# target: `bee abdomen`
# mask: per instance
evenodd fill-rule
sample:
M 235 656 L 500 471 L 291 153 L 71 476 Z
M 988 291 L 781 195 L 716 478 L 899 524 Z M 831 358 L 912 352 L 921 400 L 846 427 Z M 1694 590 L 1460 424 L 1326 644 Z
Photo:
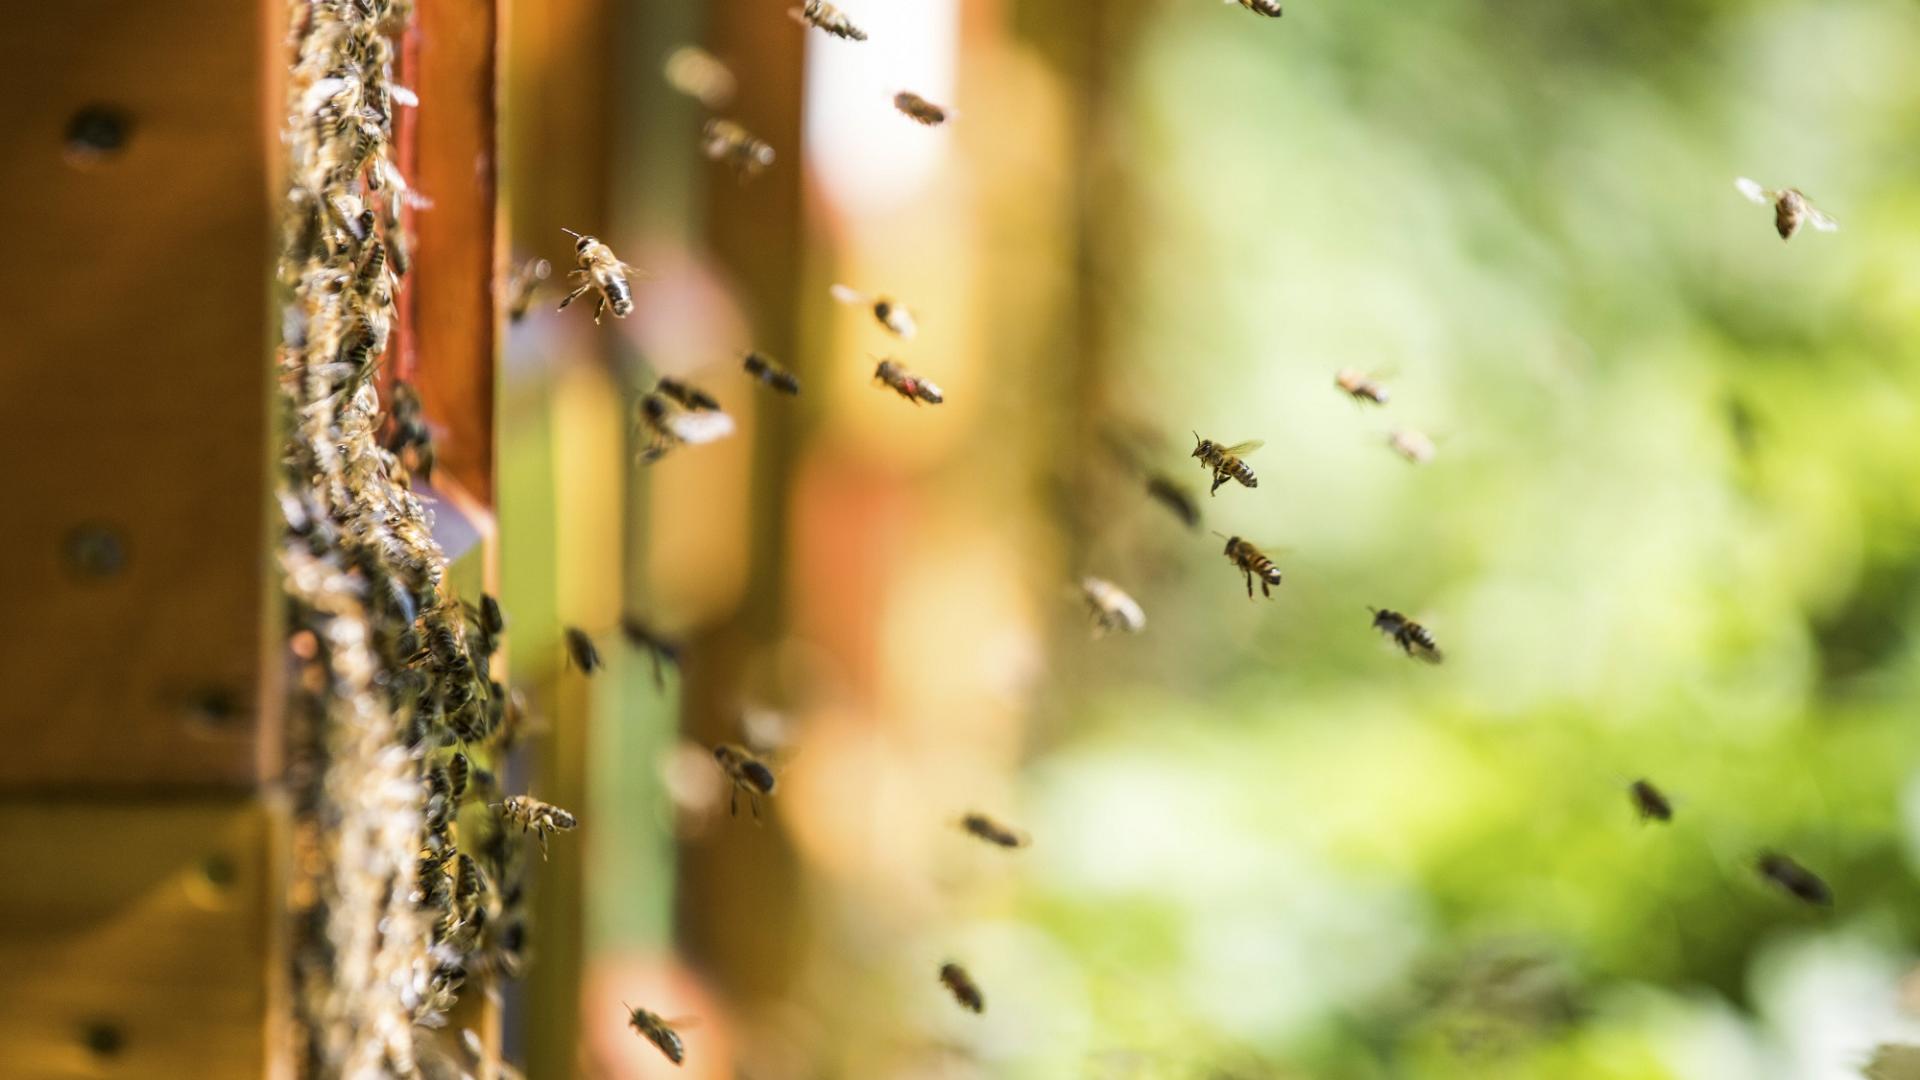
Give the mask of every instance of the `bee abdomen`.
M 608 283 L 606 290 L 610 306 L 616 316 L 623 317 L 631 313 L 633 306 L 631 288 L 625 280 L 617 278 Z

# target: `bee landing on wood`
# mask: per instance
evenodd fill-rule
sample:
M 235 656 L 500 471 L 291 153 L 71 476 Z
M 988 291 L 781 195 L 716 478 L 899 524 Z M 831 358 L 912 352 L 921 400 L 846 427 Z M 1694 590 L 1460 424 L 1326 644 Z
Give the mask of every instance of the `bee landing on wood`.
M 561 808 L 524 795 L 507 797 L 502 803 L 495 804 L 507 821 L 520 825 L 523 832 L 532 831 L 538 836 L 544 860 L 548 851 L 547 838 L 549 833 L 557 831 L 571 831 L 579 824 L 575 815 Z
M 1629 788 L 1629 796 L 1641 821 L 1652 820 L 1667 822 L 1671 820 L 1673 812 L 1672 804 L 1665 794 L 1644 778 L 1633 781 Z
M 1263 596 L 1271 597 L 1270 589 L 1282 584 L 1283 576 L 1277 565 L 1253 544 L 1236 536 L 1226 538 L 1224 554 L 1243 574 L 1250 600 L 1255 579 L 1259 581 Z
M 952 117 L 951 111 L 933 103 L 915 93 L 902 91 L 894 95 L 893 102 L 896 109 L 911 119 L 925 126 L 940 126 Z
M 1385 406 L 1389 402 L 1390 394 L 1386 387 L 1374 377 L 1351 368 L 1343 368 L 1336 373 L 1335 386 L 1356 401 Z
M 1775 212 L 1776 230 L 1783 241 L 1791 240 L 1804 224 L 1810 224 L 1818 231 L 1831 232 L 1838 230 L 1837 223 L 1813 205 L 1809 199 L 1795 187 L 1776 191 L 1767 189 L 1749 178 L 1741 177 L 1735 180 L 1735 187 L 1751 201 L 1761 205 L 1772 205 Z
M 676 1065 L 682 1064 L 685 1056 L 683 1040 L 670 1023 L 658 1015 L 647 1010 L 633 1007 L 623 1002 L 630 1014 L 628 1023 L 637 1032 L 658 1048 L 667 1059 Z
M 842 284 L 835 284 L 830 287 L 830 294 L 839 303 L 870 308 L 876 320 L 889 332 L 904 340 L 911 340 L 917 332 L 917 323 L 911 311 L 903 305 L 887 297 L 867 294 Z
M 789 16 L 803 25 L 809 25 L 833 36 L 848 40 L 859 41 L 867 40 L 868 35 L 853 23 L 842 11 L 824 0 L 806 0 L 804 6 L 789 9 Z
M 1195 432 L 1196 446 L 1191 456 L 1199 461 L 1214 474 L 1210 496 L 1230 478 L 1249 488 L 1258 487 L 1257 475 L 1242 458 L 1264 445 L 1262 440 L 1252 440 L 1230 446 L 1224 446 L 1198 436 Z
M 907 371 L 903 366 L 892 360 L 881 360 L 875 370 L 874 379 L 888 386 L 901 396 L 917 404 L 922 401 L 932 404 L 941 404 L 944 399 L 942 391 L 934 384 Z
M 753 378 L 779 392 L 792 396 L 800 394 L 800 383 L 795 375 L 770 358 L 756 351 L 746 353 L 743 364 L 745 371 Z
M 961 1006 L 977 1014 L 984 1012 L 984 998 L 979 988 L 970 975 L 958 963 L 946 962 L 939 970 L 939 978 Z
M 984 814 L 971 812 L 962 817 L 959 824 L 963 830 L 975 837 L 999 847 L 1014 849 L 1026 847 L 1031 842 L 1025 833 L 996 821 Z
M 707 159 L 727 164 L 742 182 L 755 178 L 775 161 L 775 153 L 772 147 L 733 121 L 716 118 L 708 121 L 703 130 L 703 151 Z
M 1397 612 L 1387 609 L 1370 609 L 1373 614 L 1372 626 L 1390 637 L 1409 656 L 1436 664 L 1442 661 L 1443 655 L 1430 631 L 1418 623 Z
M 575 300 L 592 290 L 599 290 L 600 298 L 595 310 L 594 321 L 599 325 L 603 313 L 610 308 L 616 318 L 625 318 L 634 308 L 629 279 L 637 275 L 637 271 L 617 258 L 609 246 L 594 237 L 577 233 L 563 227 L 563 231 L 576 238 L 577 268 L 569 272 L 569 276 L 580 280 L 578 285 L 565 297 L 556 310 L 563 310 Z
M 1080 587 L 1092 617 L 1095 638 L 1116 631 L 1137 633 L 1144 629 L 1146 619 L 1143 609 L 1132 597 L 1113 583 L 1097 577 L 1087 576 L 1081 580 Z
M 772 796 L 777 786 L 776 777 L 768 766 L 744 747 L 732 744 L 723 744 L 712 749 L 714 757 L 732 785 L 729 804 L 730 816 L 737 816 L 737 796 L 743 790 L 749 795 L 750 808 L 756 823 L 760 820 L 760 796 Z

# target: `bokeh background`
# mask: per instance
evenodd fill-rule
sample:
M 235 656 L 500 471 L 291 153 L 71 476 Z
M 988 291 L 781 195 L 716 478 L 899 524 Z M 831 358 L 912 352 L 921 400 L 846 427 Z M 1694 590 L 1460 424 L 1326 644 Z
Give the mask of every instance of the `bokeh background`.
M 546 300 L 510 337 L 501 400 L 502 563 L 515 660 L 551 726 L 534 792 L 581 810 L 584 829 L 554 845 L 520 1052 L 594 1076 L 668 1075 L 673 1069 L 625 1027 L 621 1001 L 697 1018 L 683 1075 L 706 1077 L 1659 1077 L 1791 1080 L 1859 1075 L 1882 1043 L 1920 1039 L 1916 617 L 1920 619 L 1920 9 L 1902 0 L 1594 0 L 1549 4 L 1295 0 L 1277 22 L 1209 0 L 845 0 L 866 44 L 800 32 L 775 0 L 669 5 L 514 4 L 505 52 L 508 212 L 516 254 L 568 262 L 563 226 L 597 234 L 646 271 L 633 318 L 601 327 Z M 740 83 L 728 114 L 769 139 L 778 162 L 746 185 L 698 154 L 702 108 L 661 79 L 665 56 L 690 42 L 716 53 Z M 635 467 L 632 398 L 663 372 L 698 382 L 741 422 L 738 437 Z M 735 817 L 701 743 L 770 745 L 781 781 L 763 826 Z M 1842 227 L 1784 244 L 1732 180 L 1803 187 Z M 1258 487 L 1205 496 L 1189 433 L 1261 440 Z M 1074 580 L 1111 577 L 1146 607 L 1145 633 L 1092 640 Z M 1833 885 L 1831 911 L 1798 906 L 1752 873 L 1765 848 L 1786 850 Z M 904 345 L 827 296 L 834 281 L 899 297 L 919 314 L 920 336 Z M 1274 599 L 1249 601 L 1211 529 L 1268 545 L 1288 575 Z M 1409 662 L 1368 627 L 1368 604 L 1421 617 L 1449 653 L 1438 669 Z M 649 658 L 618 643 L 623 613 L 682 637 L 686 664 L 657 688 Z M 894 355 L 947 391 L 944 406 L 915 408 L 870 383 L 875 355 Z M 991 811 L 1033 834 L 1029 850 L 994 851 L 954 827 L 965 810 Z M 592 631 L 613 663 L 591 683 L 561 669 L 560 626 Z M 804 396 L 777 399 L 737 370 L 750 346 L 797 369 Z M 1193 531 L 1145 496 L 1143 468 L 1179 478 L 1205 512 Z M 934 978 L 944 959 L 965 962 L 987 996 L 983 1017 L 960 1012 Z M 1645 775 L 1676 800 L 1671 826 L 1636 821 L 1624 788 Z M 898 88 L 958 107 L 956 123 L 923 130 L 891 110 Z M 1362 408 L 1331 385 L 1342 366 L 1380 373 L 1394 398 Z M 1395 426 L 1431 434 L 1437 457 L 1414 467 L 1385 446 Z

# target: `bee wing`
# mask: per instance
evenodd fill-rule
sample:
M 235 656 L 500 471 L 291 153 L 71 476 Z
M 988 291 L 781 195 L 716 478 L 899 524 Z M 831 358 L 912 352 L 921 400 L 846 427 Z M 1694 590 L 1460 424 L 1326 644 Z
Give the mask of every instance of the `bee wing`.
M 696 445 L 715 441 L 732 434 L 735 429 L 734 420 L 727 414 L 717 410 L 684 412 L 671 416 L 666 422 L 674 437 L 687 444 Z
M 1264 441 L 1256 439 L 1220 448 L 1220 452 L 1228 456 L 1243 456 L 1251 453 L 1264 446 Z
M 1839 227 L 1837 222 L 1808 202 L 1806 208 L 1806 219 L 1815 229 L 1825 232 L 1832 232 L 1837 231 Z
M 1734 185 L 1738 191 L 1754 203 L 1765 205 L 1773 203 L 1776 198 L 1775 193 L 1765 188 L 1752 179 L 1745 177 L 1739 177 L 1734 181 Z
M 316 80 L 302 96 L 299 111 L 303 114 L 313 114 L 324 104 L 340 94 L 351 83 L 348 78 L 333 76 Z
M 391 84 L 389 90 L 394 102 L 400 105 L 408 107 L 417 107 L 419 103 L 419 98 L 411 89 L 397 84 Z
M 830 286 L 830 294 L 835 301 L 845 304 L 865 306 L 871 302 L 871 297 L 849 286 L 837 283 Z

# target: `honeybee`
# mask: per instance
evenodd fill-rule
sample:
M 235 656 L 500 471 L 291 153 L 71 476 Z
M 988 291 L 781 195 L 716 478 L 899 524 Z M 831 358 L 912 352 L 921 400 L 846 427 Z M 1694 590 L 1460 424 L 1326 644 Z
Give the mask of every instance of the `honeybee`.
M 643 396 L 638 407 L 638 420 L 649 434 L 649 445 L 640 452 L 642 462 L 652 463 L 678 444 L 697 445 L 717 440 L 731 434 L 735 428 L 734 422 L 728 414 L 717 409 L 691 410 L 680 407 L 664 393 L 657 390 Z
M 472 772 L 471 761 L 464 752 L 455 751 L 449 758 L 446 764 L 445 771 L 447 782 L 447 793 L 456 805 L 465 795 Z
M 523 832 L 532 831 L 538 836 L 544 860 L 548 851 L 547 838 L 550 832 L 570 831 L 577 827 L 577 818 L 572 813 L 529 796 L 508 796 L 503 802 L 493 805 L 501 811 L 506 820 L 521 825 Z
M 913 314 L 908 308 L 887 297 L 867 294 L 842 284 L 835 284 L 830 287 L 830 293 L 837 302 L 854 306 L 869 307 L 877 321 L 887 330 L 903 340 L 910 340 L 916 335 L 917 327 Z
M 1390 637 L 1408 655 L 1436 664 L 1442 661 L 1443 655 L 1430 631 L 1420 624 L 1395 611 L 1388 609 L 1369 609 L 1373 614 L 1372 626 Z
M 1278 0 L 1224 0 L 1229 3 L 1237 2 L 1244 8 L 1257 14 L 1269 17 L 1278 18 L 1282 16 L 1282 8 Z
M 789 16 L 802 24 L 812 26 L 839 38 L 856 41 L 867 40 L 868 35 L 858 27 L 840 10 L 824 0 L 806 0 L 804 6 L 789 9 Z
M 950 117 L 950 111 L 912 92 L 902 91 L 894 95 L 893 102 L 899 111 L 915 121 L 927 126 L 938 126 L 946 122 Z
M 1433 439 L 1421 432 L 1410 429 L 1395 429 L 1388 434 L 1387 444 L 1393 451 L 1411 464 L 1422 465 L 1432 462 L 1437 451 Z
M 1199 460 L 1213 475 L 1210 496 L 1230 478 L 1249 488 L 1258 487 L 1257 475 L 1242 458 L 1264 445 L 1263 440 L 1252 440 L 1226 447 L 1198 436 L 1195 432 L 1196 446 L 1191 456 Z
M 800 392 L 800 383 L 795 375 L 770 358 L 757 351 L 749 351 L 744 358 L 744 368 L 750 376 L 781 393 L 797 396 Z
M 602 315 L 610 306 L 615 318 L 623 318 L 630 314 L 634 306 L 628 279 L 637 276 L 637 271 L 617 258 L 609 246 L 595 238 L 563 228 L 563 232 L 576 238 L 577 268 L 569 272 L 569 276 L 580 279 L 578 285 L 565 297 L 556 310 L 562 310 L 590 290 L 597 289 L 601 295 L 593 317 L 598 325 Z
M 576 627 L 566 627 L 564 633 L 568 658 L 572 665 L 579 668 L 583 674 L 591 675 L 604 665 L 593 639 L 584 631 Z
M 1388 403 L 1390 396 L 1388 389 L 1374 377 L 1352 368 L 1343 368 L 1336 373 L 1335 384 L 1342 391 L 1357 401 L 1383 405 Z
M 737 795 L 744 790 L 749 796 L 750 808 L 756 821 L 760 820 L 759 800 L 762 795 L 771 796 L 776 788 L 776 779 L 770 767 L 745 748 L 735 744 L 723 744 L 713 748 L 714 758 L 732 784 L 729 805 L 730 815 L 737 815 Z
M 959 824 L 967 833 L 994 845 L 1010 849 L 1026 847 L 1030 840 L 1022 831 L 1004 825 L 981 813 L 971 812 L 963 816 Z
M 528 260 L 511 274 L 505 288 L 506 298 L 505 309 L 509 322 L 518 323 L 524 319 L 534 299 L 551 272 L 551 263 L 545 259 L 538 258 Z
M 694 411 L 710 411 L 719 409 L 719 402 L 710 395 L 689 384 L 672 379 L 663 377 L 657 381 L 656 390 L 670 398 L 684 408 Z
M 504 614 L 497 600 L 490 594 L 482 593 L 478 611 L 480 627 L 489 635 L 495 637 L 503 633 L 506 623 Z
M 941 404 L 944 396 L 936 385 L 907 371 L 903 366 L 892 360 L 881 360 L 875 370 L 874 379 L 890 387 L 901 396 L 916 403 L 923 401 L 933 404 Z
M 651 659 L 656 687 L 662 690 L 665 686 L 664 669 L 668 665 L 677 669 L 680 661 L 678 645 L 659 634 L 643 621 L 634 616 L 623 616 L 621 624 L 623 634 L 629 643 L 635 647 L 646 651 Z
M 1094 576 L 1082 577 L 1080 586 L 1092 616 L 1095 637 L 1116 631 L 1137 633 L 1144 629 L 1146 618 L 1140 605 L 1129 595 L 1111 582 Z
M 1667 796 L 1645 778 L 1634 780 L 1629 787 L 1630 798 L 1641 820 L 1655 820 L 1666 822 L 1671 820 L 1673 811 L 1671 803 Z
M 1165 507 L 1191 529 L 1199 526 L 1201 517 L 1199 507 L 1186 489 L 1164 474 L 1156 473 L 1148 476 L 1147 493 L 1156 501 Z
M 1776 191 L 1767 189 L 1749 178 L 1741 177 L 1735 180 L 1735 187 L 1751 201 L 1763 205 L 1771 204 L 1775 212 L 1776 230 L 1783 241 L 1790 240 L 1800 229 L 1803 224 L 1810 224 L 1818 231 L 1832 232 L 1838 229 L 1837 223 L 1813 205 L 1809 199 L 1795 187 Z
M 682 1038 L 667 1021 L 658 1015 L 647 1010 L 633 1007 L 623 1002 L 630 1014 L 629 1023 L 632 1028 L 659 1049 L 673 1064 L 683 1064 L 685 1052 Z
M 1258 578 L 1263 596 L 1271 596 L 1270 588 L 1279 586 L 1283 579 L 1282 571 L 1253 544 L 1238 537 L 1227 537 L 1224 554 L 1242 572 L 1246 582 L 1248 597 L 1252 597 L 1253 584 Z
M 696 46 L 684 45 L 673 50 L 665 61 L 664 72 L 667 82 L 676 90 L 698 101 L 709 109 L 722 109 L 732 98 L 736 89 L 736 80 L 729 68 L 712 54 Z
M 707 159 L 726 163 L 743 182 L 757 176 L 775 161 L 775 153 L 772 147 L 733 121 L 715 118 L 708 121 L 703 130 L 703 150 Z
M 939 968 L 939 978 L 961 1006 L 976 1013 L 982 1013 L 984 1009 L 984 998 L 979 988 L 972 978 L 959 964 L 948 961 Z
M 1832 892 L 1823 880 L 1788 856 L 1770 851 L 1761 853 L 1755 864 L 1757 872 L 1765 879 L 1800 901 L 1817 906 L 1831 906 Z

